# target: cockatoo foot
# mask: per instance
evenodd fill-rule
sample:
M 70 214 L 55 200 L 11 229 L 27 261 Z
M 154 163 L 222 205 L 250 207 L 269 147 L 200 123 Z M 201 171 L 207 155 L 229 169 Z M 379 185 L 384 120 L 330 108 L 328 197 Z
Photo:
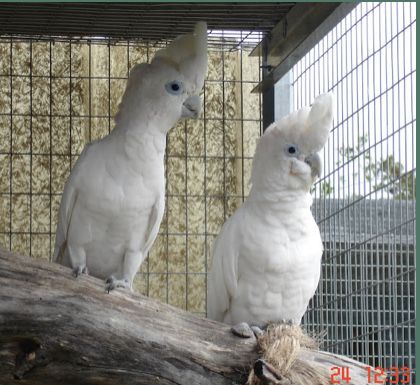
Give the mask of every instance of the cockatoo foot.
M 244 338 L 250 338 L 254 336 L 254 334 L 250 326 L 245 322 L 242 322 L 233 326 L 232 326 L 231 330 L 234 335 Z
M 88 271 L 87 266 L 86 266 L 81 265 L 74 268 L 72 273 L 75 278 L 77 278 L 79 275 L 84 274 L 88 275 L 89 274 Z
M 291 319 L 283 319 L 278 322 L 281 324 L 283 324 L 291 326 L 292 325 L 299 325 L 300 323 L 295 320 Z
M 251 330 L 252 330 L 254 334 L 257 338 L 263 335 L 264 333 L 264 332 L 260 327 L 256 326 L 251 326 Z
M 126 288 L 130 288 L 130 285 L 128 279 L 117 279 L 113 276 L 111 276 L 106 280 L 105 291 L 108 293 L 112 290 L 119 287 Z
M 245 338 L 257 337 L 264 333 L 263 332 L 258 326 L 251 326 L 246 323 L 246 322 L 242 322 L 232 326 L 231 330 L 233 334 L 240 337 Z
M 256 326 L 251 326 L 246 323 L 246 322 L 242 322 L 233 326 L 232 326 L 231 330 L 234 335 L 244 338 L 258 337 L 262 335 L 264 333 L 262 329 L 260 327 Z

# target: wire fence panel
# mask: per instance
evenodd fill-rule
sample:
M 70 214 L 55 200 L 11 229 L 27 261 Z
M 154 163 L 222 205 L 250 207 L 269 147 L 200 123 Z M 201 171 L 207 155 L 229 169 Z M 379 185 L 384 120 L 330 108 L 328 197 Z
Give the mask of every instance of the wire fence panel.
M 411 383 L 415 383 L 415 223 L 416 57 L 416 3 L 361 3 L 292 69 L 293 110 L 311 103 L 318 94 L 331 90 L 336 94 L 336 119 L 333 131 L 323 153 L 324 174 L 314 188 L 314 213 L 322 233 L 325 251 L 319 288 L 304 319 L 307 328 L 326 332 L 324 348 L 382 368 L 409 366 L 412 372 Z M 52 258 L 58 209 L 65 180 L 86 143 L 110 133 L 130 68 L 137 62 L 149 62 L 160 45 L 128 40 L 50 38 L 32 38 L 0 36 L 0 243 L 12 250 L 38 258 Z M 206 304 L 206 276 L 211 247 L 223 223 L 248 195 L 252 159 L 257 139 L 262 130 L 261 96 L 249 93 L 261 79 L 259 58 L 249 57 L 250 46 L 240 46 L 251 38 L 248 32 L 213 31 L 212 39 L 218 39 L 209 51 L 209 69 L 203 92 L 204 110 L 200 119 L 179 122 L 168 134 L 166 154 L 166 210 L 156 242 L 136 278 L 135 287 L 141 293 L 204 316 Z
M 323 344 L 326 349 L 384 368 L 408 366 L 411 371 L 411 383 L 415 384 L 415 208 L 416 156 L 415 152 L 416 130 L 416 3 L 361 3 L 292 68 L 293 110 L 308 104 L 319 94 L 332 89 L 336 98 L 336 117 L 333 131 L 323 152 L 324 174 L 315 186 L 313 211 L 321 230 L 325 248 L 320 285 L 304 319 L 305 324 L 311 329 L 328 331 Z
M 49 38 L 45 36 L 41 39 L 0 37 L 0 243 L 12 250 L 38 258 L 51 258 L 54 243 L 58 209 L 64 185 L 70 171 L 86 143 L 103 137 L 113 129 L 113 120 L 123 93 L 130 68 L 136 63 L 149 61 L 162 45 L 136 41 L 119 41 L 96 38 L 84 39 Z M 249 178 L 255 143 L 261 131 L 261 96 L 249 93 L 260 80 L 260 59 L 250 57 L 249 33 L 245 31 L 235 34 L 212 30 L 212 36 L 219 36 L 220 42 L 209 49 L 209 69 L 203 92 L 203 113 L 199 119 L 181 121 L 170 132 L 167 139 L 166 160 L 166 210 L 156 242 L 135 281 L 136 289 L 142 293 L 190 311 L 205 315 L 207 263 L 213 241 L 225 219 L 237 208 L 249 191 Z

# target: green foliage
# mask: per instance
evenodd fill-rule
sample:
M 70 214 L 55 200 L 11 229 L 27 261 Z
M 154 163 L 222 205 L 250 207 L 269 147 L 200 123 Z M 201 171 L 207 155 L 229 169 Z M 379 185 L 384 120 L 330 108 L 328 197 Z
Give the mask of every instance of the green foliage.
M 365 147 L 367 143 L 367 136 L 358 137 L 358 142 L 355 147 L 340 147 L 339 154 L 343 157 L 345 161 L 350 161 L 358 156 L 363 156 L 363 171 L 365 180 L 376 190 L 384 189 L 388 193 L 395 199 L 401 200 L 410 199 L 415 199 L 416 191 L 416 177 L 414 169 L 405 173 L 404 166 L 401 162 L 396 161 L 393 155 L 388 155 L 387 157 L 374 160 L 370 152 L 370 149 Z M 323 191 L 326 187 L 321 186 Z M 355 177 L 357 173 L 352 174 Z
M 321 197 L 326 197 L 332 194 L 334 190 L 333 186 L 327 181 L 321 183 Z

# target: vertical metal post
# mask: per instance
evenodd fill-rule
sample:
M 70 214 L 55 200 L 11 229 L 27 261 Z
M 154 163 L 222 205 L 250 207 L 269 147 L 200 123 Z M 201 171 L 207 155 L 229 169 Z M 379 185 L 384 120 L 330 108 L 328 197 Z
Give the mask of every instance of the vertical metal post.
M 108 133 L 112 132 L 111 131 L 111 39 L 109 38 L 107 43 L 108 51 Z M 115 47 L 117 47 L 116 44 Z
M 244 96 L 243 87 L 244 80 L 243 77 L 243 60 L 244 50 L 239 50 L 240 58 L 240 94 L 241 96 L 240 101 L 241 133 L 241 155 L 240 153 L 241 159 L 241 199 L 243 203 L 245 199 L 245 171 L 244 166 L 245 162 L 244 157 L 245 159 L 244 152 L 244 109 L 243 94 Z M 243 38 L 241 30 L 241 42 Z
M 10 42 L 9 71 L 10 80 L 9 84 L 10 88 L 10 156 L 9 173 L 10 183 L 9 190 L 10 194 L 9 213 L 9 233 L 10 231 L 9 240 L 9 249 L 12 250 L 12 220 L 13 198 L 13 44 L 11 38 Z
M 88 86 L 89 92 L 89 125 L 88 123 L 89 131 L 89 144 L 92 140 L 92 71 L 92 57 L 91 46 L 91 42 L 89 39 L 88 44 L 88 56 L 89 54 L 88 61 L 88 72 L 89 88 Z
M 53 196 L 52 185 L 53 159 L 53 155 L 52 157 L 53 152 L 52 129 L 52 80 L 53 76 L 52 69 L 52 39 L 49 42 L 49 112 L 48 116 L 49 138 L 49 222 L 50 244 L 50 260 L 52 260 L 51 251 L 53 246 L 52 239 L 53 235 L 52 220 L 53 211 L 52 206 L 53 206 L 52 197 Z
M 263 132 L 274 120 L 274 115 L 275 117 L 274 108 L 274 104 L 275 94 L 274 87 L 271 87 L 270 89 L 263 93 Z
M 184 124 L 184 134 L 185 162 L 184 166 L 185 178 L 185 182 L 184 186 L 185 190 L 185 242 L 186 247 L 185 248 L 185 274 L 186 272 L 185 283 L 186 287 L 185 291 L 186 295 L 185 302 L 185 308 L 188 312 L 189 308 L 189 281 L 190 283 L 189 276 L 190 272 L 189 263 L 189 249 L 188 245 L 189 239 L 189 226 L 188 203 L 189 199 L 188 198 L 188 141 L 188 129 L 187 122 L 185 119 Z
M 263 131 L 274 121 L 275 113 L 274 105 L 275 93 L 274 87 L 270 87 L 267 91 L 263 92 L 263 101 L 262 105 L 263 113 Z M 268 54 L 267 39 L 264 39 L 263 43 L 262 68 L 262 72 L 263 80 L 269 73 L 271 68 L 268 64 Z
M 30 93 L 29 91 L 30 111 L 29 121 L 30 135 L 30 152 L 29 156 L 30 160 L 29 177 L 29 254 L 32 258 L 33 254 L 32 244 L 33 230 L 32 221 L 33 207 L 32 203 L 33 199 L 33 193 L 32 189 L 33 181 L 33 129 L 32 125 L 33 119 L 33 53 L 32 38 L 29 42 L 30 68 L 29 69 L 29 85 Z
M 227 209 L 227 205 L 226 182 L 226 144 L 225 140 L 226 136 L 226 129 L 225 131 L 226 123 L 226 117 L 225 106 L 226 102 L 225 85 L 225 46 L 223 42 L 221 49 L 222 59 L 222 116 L 222 137 L 223 159 L 223 220 L 226 221 Z M 222 33 L 222 38 L 224 41 L 224 30 Z
M 208 274 L 207 276 L 209 270 L 208 257 L 209 250 L 208 245 L 208 231 L 207 200 L 206 192 L 207 188 L 207 143 L 206 126 L 207 122 L 206 99 L 206 80 L 203 87 L 203 140 L 204 152 L 203 154 L 204 172 L 203 201 L 204 201 L 204 252 L 205 270 L 206 274 L 205 283 L 206 289 L 208 285 Z M 206 315 L 207 317 L 207 301 L 208 303 L 207 289 L 205 292 Z
M 72 128 L 73 123 L 72 116 L 72 93 L 73 83 L 72 64 L 73 66 L 72 59 L 72 39 L 70 39 L 69 42 L 69 85 L 70 83 L 69 92 L 69 152 L 70 166 L 70 170 L 71 170 L 73 166 L 72 159 L 72 148 L 73 144 L 72 133 L 73 135 Z

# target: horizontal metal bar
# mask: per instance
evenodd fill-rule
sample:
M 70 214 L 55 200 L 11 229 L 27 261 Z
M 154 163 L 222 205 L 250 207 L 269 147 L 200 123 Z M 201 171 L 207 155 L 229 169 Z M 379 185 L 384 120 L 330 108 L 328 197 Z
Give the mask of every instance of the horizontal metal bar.
M 90 76 L 66 75 L 54 75 L 53 73 L 50 75 L 42 75 L 18 74 L 15 73 L 11 74 L 0 74 L 0 78 L 18 78 L 33 79 L 56 80 L 102 80 L 106 81 L 113 80 L 119 80 L 126 81 L 128 78 L 128 76 Z M 233 84 L 237 85 L 244 84 L 258 84 L 258 81 L 246 80 L 235 80 L 213 79 L 205 79 L 205 84 L 210 84 L 214 83 L 219 84 Z
M 319 184 L 330 179 L 333 175 L 340 171 L 340 169 L 343 169 L 359 158 L 362 158 L 365 154 L 374 149 L 381 144 L 386 142 L 389 139 L 393 138 L 395 134 L 405 129 L 411 125 L 415 125 L 416 119 L 411 120 L 413 121 L 408 122 L 397 129 L 393 132 L 379 140 L 375 142 L 375 143 L 359 152 L 346 161 L 337 165 L 337 167 L 327 174 L 319 179 L 316 184 Z M 368 105 L 364 105 L 363 108 L 367 106 Z M 340 125 L 341 127 L 341 122 Z
M 325 263 L 342 256 L 353 250 L 357 249 L 357 247 L 368 243 L 379 238 L 383 237 L 392 232 L 400 228 L 416 221 L 416 217 L 413 217 L 404 222 L 386 230 L 380 233 L 378 233 L 360 242 L 358 242 L 342 251 L 339 252 L 339 253 L 325 259 L 324 262 Z
M 158 41 L 171 39 L 180 34 L 189 32 L 196 21 L 207 20 L 210 32 L 210 39 L 212 30 L 246 30 L 259 31 L 266 33 L 288 12 L 295 3 L 251 3 L 241 4 L 217 3 L 213 4 L 175 3 L 162 3 L 162 5 L 142 4 L 142 3 L 117 6 L 110 4 L 85 4 L 81 5 L 66 3 L 58 5 L 45 3 L 41 4 L 24 4 L 20 3 L 8 4 L 2 3 L 0 7 L 0 34 L 22 34 L 39 35 L 40 29 L 45 34 L 57 34 L 85 36 L 90 35 L 96 36 L 103 35 L 107 37 L 120 39 L 130 37 L 141 37 Z M 258 44 L 259 38 L 253 45 Z
M 168 236 L 175 237 L 185 238 L 186 235 L 193 237 L 195 236 L 204 238 L 210 236 L 215 237 L 219 234 L 218 233 L 208 232 L 186 232 L 182 233 L 176 232 L 160 232 L 159 231 L 158 236 L 164 237 Z M 46 235 L 51 236 L 56 234 L 56 231 L 52 232 L 32 231 L 33 232 L 27 231 L 0 231 L 0 234 L 11 236 L 14 235 L 25 235 L 29 236 L 34 235 Z
M 416 271 L 415 267 L 410 269 L 402 272 L 394 276 L 388 277 L 382 280 L 373 282 L 367 286 L 365 286 L 350 292 L 343 295 L 339 295 L 334 299 L 330 301 L 324 302 L 320 305 L 316 307 L 310 308 L 310 312 L 318 310 L 325 309 L 329 306 L 341 301 L 344 299 L 349 298 L 355 295 L 355 294 L 359 294 L 368 290 L 390 282 L 397 279 Z
M 393 329 L 407 325 L 411 324 L 415 325 L 416 317 L 413 318 L 396 324 L 394 324 L 385 326 L 374 329 L 373 329 L 369 332 L 365 333 L 361 335 L 354 336 L 350 338 L 333 343 L 326 346 L 327 349 L 337 346 L 346 344 L 355 340 L 356 340 L 356 337 L 364 337 L 370 335 L 376 334 L 387 330 Z M 415 369 L 414 368 L 414 372 L 410 367 L 410 373 L 414 373 Z
M 333 90 L 336 86 L 347 78 L 366 63 L 377 54 L 381 52 L 385 48 L 390 45 L 395 40 L 407 30 L 411 28 L 412 26 L 416 24 L 416 21 L 413 21 L 400 31 L 384 44 L 367 56 L 349 71 L 329 87 Z M 292 85 L 293 85 L 309 71 L 312 65 L 305 69 L 295 80 Z M 415 68 L 409 73 L 399 80 L 403 80 L 412 74 L 416 72 Z M 336 45 L 334 44 L 322 55 L 319 57 L 321 58 Z M 389 87 L 386 91 L 393 87 Z
M 279 80 L 313 47 L 342 19 L 358 4 L 356 3 L 309 3 L 305 8 L 304 3 L 300 3 L 293 8 L 288 14 L 275 28 L 270 35 L 268 43 L 268 64 L 274 68 L 267 75 L 258 86 L 253 89 L 251 93 L 262 93 L 269 89 Z M 262 54 L 261 48 L 256 48 L 251 55 Z

